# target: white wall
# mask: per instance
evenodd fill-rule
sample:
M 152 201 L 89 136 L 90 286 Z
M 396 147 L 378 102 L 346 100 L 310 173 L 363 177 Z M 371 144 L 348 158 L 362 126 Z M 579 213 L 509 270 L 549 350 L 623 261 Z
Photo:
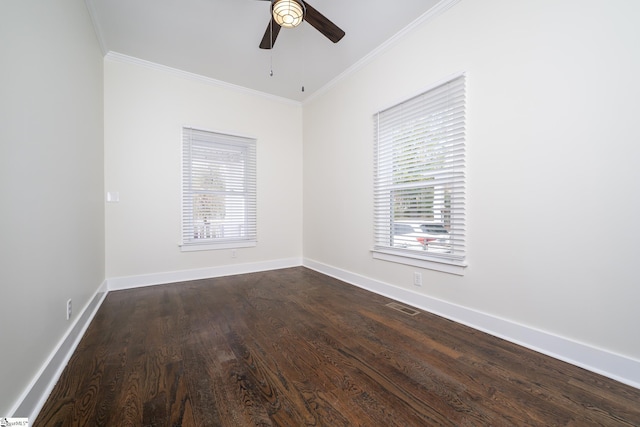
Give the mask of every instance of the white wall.
M 0 299 L 2 306 L 0 325 L 0 417 L 8 415 L 76 318 L 65 319 L 66 300 L 72 298 L 76 317 L 104 280 L 104 262 L 102 56 L 84 3 L 76 0 L 7 0 L 0 3 L 0 162 L 0 195 L 2 202 L 0 213 Z
M 295 259 L 300 262 L 302 255 L 302 105 L 232 89 L 143 64 L 115 55 L 108 55 L 105 61 L 105 191 L 119 191 L 120 202 L 106 204 L 106 269 L 108 278 L 127 278 L 225 266 Z M 181 128 L 185 124 L 216 131 L 257 138 L 258 198 L 258 245 L 253 248 L 237 249 L 237 258 L 232 258 L 232 250 L 180 252 L 181 162 Z
M 628 357 L 640 360 L 640 344 L 636 329 L 640 322 L 640 289 L 636 266 L 640 236 L 640 169 L 637 164 L 640 153 L 640 132 L 636 117 L 640 107 L 640 25 L 640 1 L 593 1 L 463 0 L 450 10 L 426 23 L 345 80 L 304 105 L 304 258 L 403 288 Z M 466 71 L 468 86 L 468 268 L 463 278 L 423 269 L 424 284 L 420 289 L 411 285 L 414 268 L 372 259 L 372 175 L 373 113 L 418 93 L 427 86 L 461 70 Z

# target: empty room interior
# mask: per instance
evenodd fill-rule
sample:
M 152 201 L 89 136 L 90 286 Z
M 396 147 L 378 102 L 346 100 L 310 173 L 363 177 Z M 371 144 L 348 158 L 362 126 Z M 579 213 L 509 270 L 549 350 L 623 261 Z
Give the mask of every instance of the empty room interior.
M 374 1 L 164 0 L 7 0 L 0 3 L 0 77 L 1 299 L 0 417 L 28 419 L 31 425 L 330 425 L 640 425 L 640 282 L 635 264 L 640 240 L 640 128 L 636 125 L 640 104 L 640 1 L 429 0 Z M 275 15 L 288 2 L 302 10 L 299 26 Z

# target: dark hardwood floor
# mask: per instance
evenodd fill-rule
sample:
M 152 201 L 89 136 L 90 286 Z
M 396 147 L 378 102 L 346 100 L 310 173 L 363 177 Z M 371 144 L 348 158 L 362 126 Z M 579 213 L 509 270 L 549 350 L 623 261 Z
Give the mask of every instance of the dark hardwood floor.
M 302 267 L 289 269 L 113 292 L 106 298 L 33 426 L 441 426 L 535 426 L 640 425 L 640 390 L 619 383 L 423 311 L 414 317 L 385 306 L 392 301 Z

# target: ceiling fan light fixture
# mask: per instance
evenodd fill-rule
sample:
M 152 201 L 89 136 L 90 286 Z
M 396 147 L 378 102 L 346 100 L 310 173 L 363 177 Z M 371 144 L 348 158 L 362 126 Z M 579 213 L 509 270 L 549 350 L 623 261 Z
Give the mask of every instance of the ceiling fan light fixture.
M 304 15 L 304 6 L 299 2 L 295 0 L 277 0 L 273 5 L 273 16 L 276 23 L 282 27 L 291 28 L 298 26 L 303 21 Z

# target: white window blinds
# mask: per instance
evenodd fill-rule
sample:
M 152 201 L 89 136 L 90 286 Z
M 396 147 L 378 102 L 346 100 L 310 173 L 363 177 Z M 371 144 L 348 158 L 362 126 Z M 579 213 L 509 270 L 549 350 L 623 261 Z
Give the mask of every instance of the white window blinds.
M 242 246 L 256 242 L 256 140 L 184 127 L 183 131 L 182 190 L 182 246 L 209 245 L 221 245 L 225 247 Z
M 465 76 L 460 75 L 420 95 L 380 112 L 375 115 L 374 224 L 374 250 L 409 257 L 462 265 L 465 260 Z

